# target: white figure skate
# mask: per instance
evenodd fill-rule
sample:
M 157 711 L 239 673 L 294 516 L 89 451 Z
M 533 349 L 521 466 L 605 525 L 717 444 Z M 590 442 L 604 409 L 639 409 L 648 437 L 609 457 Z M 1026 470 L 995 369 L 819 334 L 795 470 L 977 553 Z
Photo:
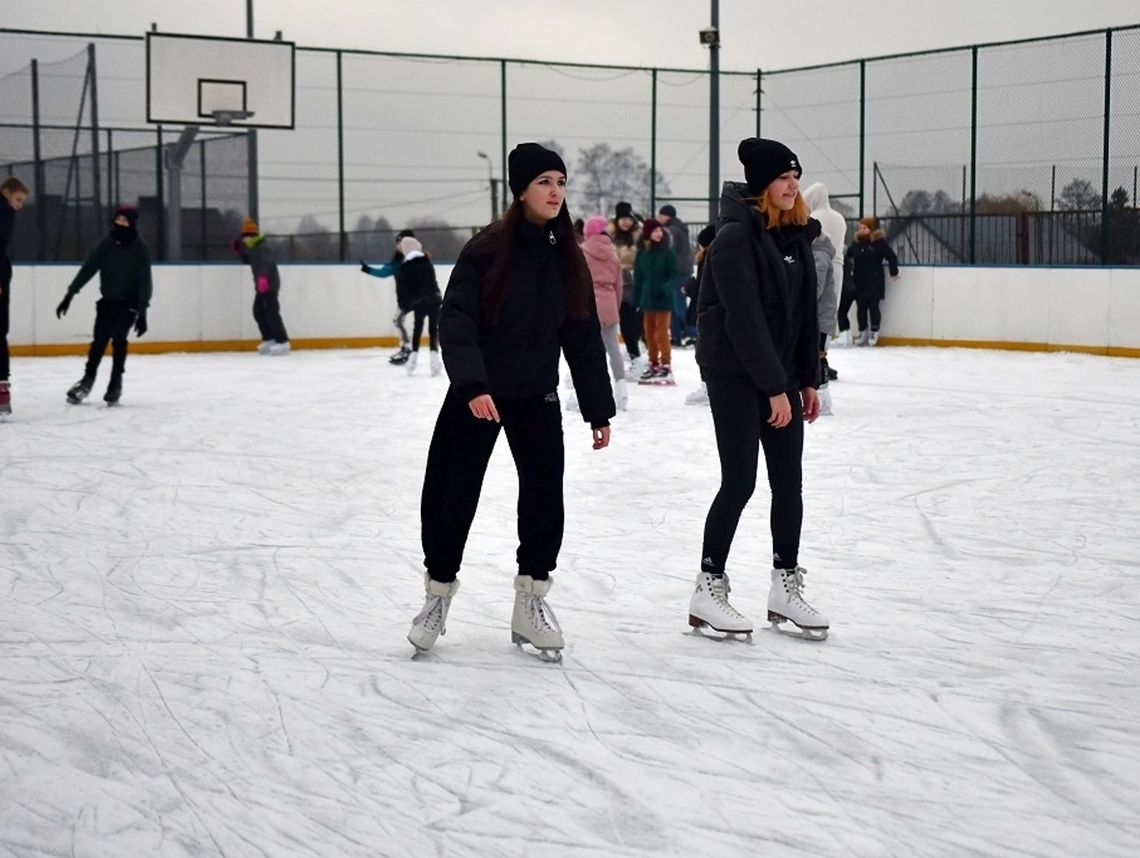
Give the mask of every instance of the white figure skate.
M 685 401 L 685 405 L 702 406 L 707 406 L 709 403 L 707 388 L 703 381 L 699 388 L 686 396 Z
M 773 569 L 771 573 L 772 581 L 768 601 L 768 619 L 774 631 L 783 632 L 779 625 L 789 621 L 799 628 L 799 636 L 809 640 L 821 641 L 827 638 L 829 627 L 828 619 L 804 600 L 802 594 L 805 585 L 803 579 L 806 570 L 798 566 L 793 569 Z
M 409 357 L 405 365 L 406 372 L 409 376 L 413 375 L 417 367 L 418 361 L 418 352 L 412 352 Z
M 452 599 L 459 589 L 458 580 L 449 583 L 436 581 L 424 573 L 426 595 L 424 607 L 414 619 L 407 639 L 416 649 L 416 655 L 428 652 L 435 643 L 439 636 L 446 633 L 446 620 Z
M 565 644 L 562 631 L 555 615 L 545 598 L 551 587 L 551 579 L 537 580 L 528 575 L 517 575 L 514 582 L 515 598 L 511 627 L 511 641 L 520 647 L 527 642 L 538 651 L 539 657 L 546 661 L 560 662 Z
M 430 372 L 433 377 L 437 376 L 443 371 L 443 365 L 440 353 L 437 351 L 430 351 Z
M 728 595 L 731 590 L 728 575 L 716 576 L 709 572 L 701 572 L 696 578 L 696 588 L 690 601 L 689 612 L 689 622 L 694 634 L 703 634 L 701 630 L 706 627 L 724 635 L 724 639 L 742 639 L 750 642 L 753 629 L 753 624 L 728 602 Z

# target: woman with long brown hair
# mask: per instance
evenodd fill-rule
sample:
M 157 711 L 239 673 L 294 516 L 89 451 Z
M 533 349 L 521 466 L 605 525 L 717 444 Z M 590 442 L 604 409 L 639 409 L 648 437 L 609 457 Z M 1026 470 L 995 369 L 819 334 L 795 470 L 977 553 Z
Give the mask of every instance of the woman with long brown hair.
M 429 451 L 421 502 L 426 598 L 407 638 L 419 652 L 428 651 L 444 631 L 469 530 L 474 518 L 484 475 L 501 427 L 505 431 L 519 477 L 517 574 L 511 630 L 513 643 L 528 643 L 545 655 L 558 658 L 565 642 L 559 625 L 546 600 L 564 528 L 562 413 L 557 393 L 559 356 L 563 353 L 570 368 L 582 417 L 591 427 L 594 450 L 606 448 L 615 411 L 589 271 L 575 237 L 566 202 L 566 166 L 558 154 L 535 143 L 523 143 L 510 152 L 507 180 L 515 198 L 502 217 L 470 240 L 460 253 L 446 290 L 439 328 L 444 364 L 451 383 L 436 424 Z
M 803 514 L 802 471 L 804 424 L 818 418 L 818 329 L 815 268 L 807 230 L 809 211 L 799 191 L 800 163 L 788 147 L 774 140 L 750 138 L 741 141 L 737 152 L 744 167 L 746 184 L 726 182 L 721 197 L 719 227 L 707 255 L 699 297 L 697 359 L 707 386 L 721 468 L 721 483 L 706 520 L 699 573 L 688 616 L 693 628 L 708 627 L 727 634 L 751 634 L 753 624 L 730 604 L 726 563 L 740 516 L 755 488 L 759 447 L 763 449 L 771 495 L 770 522 L 773 556 L 767 618 L 775 624 L 790 620 L 807 636 L 825 637 L 829 621 L 802 598 L 804 569 L 797 564 Z

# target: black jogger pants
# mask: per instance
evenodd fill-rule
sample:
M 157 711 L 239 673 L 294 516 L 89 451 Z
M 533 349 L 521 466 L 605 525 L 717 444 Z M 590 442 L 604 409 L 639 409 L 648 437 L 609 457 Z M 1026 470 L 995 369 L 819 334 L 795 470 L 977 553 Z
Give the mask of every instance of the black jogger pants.
M 544 580 L 555 567 L 564 529 L 563 481 L 564 455 L 561 408 L 556 393 L 516 400 L 495 399 L 502 424 L 476 418 L 463 398 L 452 388 L 446 395 L 431 440 L 421 500 L 421 532 L 425 566 L 433 580 L 448 582 L 455 580 L 478 503 L 485 472 L 501 428 L 505 431 L 519 477 L 517 573 Z

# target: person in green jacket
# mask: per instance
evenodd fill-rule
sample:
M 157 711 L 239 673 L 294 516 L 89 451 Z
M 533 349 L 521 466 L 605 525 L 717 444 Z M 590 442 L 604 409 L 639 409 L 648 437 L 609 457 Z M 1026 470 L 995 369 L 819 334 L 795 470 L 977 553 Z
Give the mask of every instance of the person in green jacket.
M 673 292 L 677 279 L 677 258 L 675 252 L 664 242 L 664 225 L 651 217 L 644 222 L 634 267 L 634 288 L 636 305 L 643 314 L 644 331 L 650 365 L 638 380 L 639 384 L 675 385 L 671 369 L 670 328 L 673 304 Z
M 99 272 L 101 297 L 97 302 L 93 336 L 83 377 L 67 391 L 67 401 L 78 405 L 90 392 L 108 342 L 112 344 L 112 375 L 103 400 L 110 405 L 117 404 L 121 396 L 122 381 L 128 349 L 128 335 L 133 325 L 137 337 L 147 332 L 147 312 L 152 293 L 151 260 L 148 248 L 138 233 L 138 210 L 131 206 L 119 205 L 115 212 L 111 231 L 94 248 L 70 284 L 64 298 L 56 309 L 57 319 L 66 315 L 73 297 Z

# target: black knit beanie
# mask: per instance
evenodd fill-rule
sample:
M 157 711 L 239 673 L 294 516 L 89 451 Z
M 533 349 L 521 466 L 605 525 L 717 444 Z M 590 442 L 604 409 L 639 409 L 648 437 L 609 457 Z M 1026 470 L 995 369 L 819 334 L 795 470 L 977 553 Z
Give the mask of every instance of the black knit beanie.
M 716 228 L 714 224 L 709 224 L 702 229 L 698 234 L 697 239 L 698 245 L 708 247 L 712 242 L 716 234 Z
M 514 196 L 518 197 L 534 179 L 546 171 L 556 170 L 567 176 L 565 163 L 559 154 L 536 143 L 530 142 L 517 145 L 508 155 L 508 184 Z
M 802 174 L 802 167 L 796 155 L 785 145 L 777 141 L 764 138 L 746 138 L 738 145 L 738 156 L 744 167 L 745 177 L 750 193 L 755 196 L 760 196 L 769 184 L 785 172 L 794 171 L 797 180 Z
M 633 213 L 632 206 L 629 202 L 621 201 L 616 204 L 615 209 L 615 219 L 620 219 L 624 217 L 635 219 Z
M 112 217 L 112 222 L 120 216 L 126 217 L 131 229 L 137 228 L 139 217 L 139 213 L 137 208 L 133 206 L 125 204 L 119 204 L 116 208 Z

